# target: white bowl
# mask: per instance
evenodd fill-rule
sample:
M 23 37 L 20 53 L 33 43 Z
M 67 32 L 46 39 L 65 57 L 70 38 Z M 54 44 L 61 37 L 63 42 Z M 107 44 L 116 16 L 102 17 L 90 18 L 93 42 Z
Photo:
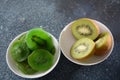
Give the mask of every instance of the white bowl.
M 53 35 L 49 33 L 50 36 L 52 37 L 54 45 L 56 49 L 56 52 L 55 52 L 53 64 L 51 68 L 44 72 L 38 72 L 34 74 L 29 75 L 27 74 L 22 73 L 15 64 L 16 63 L 11 56 L 9 52 L 10 52 L 10 47 L 13 43 L 13 42 L 19 38 L 21 36 L 27 32 L 24 32 L 19 35 L 14 39 L 12 41 L 8 47 L 6 54 L 6 60 L 8 65 L 10 69 L 11 70 L 17 75 L 22 77 L 25 78 L 36 78 L 44 76 L 51 72 L 55 67 L 57 64 L 60 58 L 60 50 L 59 45 L 57 40 Z
M 90 56 L 92 57 L 88 59 L 83 61 L 79 61 L 72 58 L 70 54 L 70 49 L 73 44 L 76 40 L 73 36 L 71 32 L 71 30 L 70 26 L 74 21 L 70 23 L 66 26 L 65 27 L 62 31 L 60 35 L 59 40 L 60 47 L 62 51 L 62 52 L 67 59 L 76 64 L 81 65 L 87 66 L 92 65 L 94 65 L 102 62 L 109 57 L 113 49 L 114 45 L 114 41 L 113 36 L 111 32 L 105 25 L 98 21 L 94 20 L 94 21 L 99 27 L 101 32 L 107 31 L 108 32 L 109 32 L 112 38 L 112 47 L 111 48 L 106 55 L 100 56 L 94 56 L 96 55 Z

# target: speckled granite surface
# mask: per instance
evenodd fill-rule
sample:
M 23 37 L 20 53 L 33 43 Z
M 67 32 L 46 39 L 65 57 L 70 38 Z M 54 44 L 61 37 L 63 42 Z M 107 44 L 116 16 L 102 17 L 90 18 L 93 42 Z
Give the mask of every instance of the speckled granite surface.
M 72 63 L 69 61 L 62 55 L 58 64 L 54 70 L 52 72 L 45 76 L 41 78 L 35 79 L 38 80 L 120 80 L 120 29 L 120 0 L 0 0 L 0 80 L 28 80 L 17 76 L 11 72 L 6 63 L 6 59 L 5 57 L 7 48 L 12 39 L 19 34 L 30 29 L 34 27 L 41 26 L 46 30 L 52 34 L 58 39 L 61 31 L 64 27 L 65 25 L 74 20 L 83 17 L 87 17 L 98 20 L 105 24 L 110 29 L 113 34 L 115 42 L 114 50 L 109 58 L 103 62 L 97 65 L 93 66 L 86 67 L 77 65 Z

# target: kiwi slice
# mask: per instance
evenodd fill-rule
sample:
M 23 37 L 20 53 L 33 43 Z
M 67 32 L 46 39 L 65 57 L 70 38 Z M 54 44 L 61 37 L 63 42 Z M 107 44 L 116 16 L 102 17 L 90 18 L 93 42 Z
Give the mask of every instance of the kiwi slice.
M 54 54 L 55 52 L 56 51 L 52 52 L 53 50 L 53 48 L 55 48 L 53 44 L 52 37 L 45 31 L 41 28 L 35 28 L 30 30 L 29 30 L 27 34 L 26 35 L 26 41 L 27 45 L 31 50 L 35 50 L 41 47 L 46 47 L 46 48 L 50 53 Z
M 25 41 L 26 33 L 21 36 L 20 35 L 20 39 L 19 37 L 18 40 L 23 41 Z
M 15 41 L 11 47 L 10 52 L 14 60 L 18 61 L 16 62 L 21 62 L 27 59 L 28 56 L 30 52 L 25 42 L 23 42 L 19 40 Z
M 39 45 L 43 45 L 43 47 L 45 43 L 46 45 L 45 40 L 42 39 L 36 36 L 34 36 L 33 35 L 32 40 L 38 44 Z
M 96 39 L 99 34 L 99 29 L 97 25 L 95 25 L 94 21 L 90 19 L 86 18 L 82 18 L 80 19 L 79 19 L 75 21 L 71 24 L 71 28 L 73 36 L 77 39 L 84 38 L 85 37 L 89 38 L 93 40 Z
M 54 45 L 53 42 L 52 38 L 50 37 L 49 37 L 46 42 L 47 44 L 46 48 L 50 53 L 54 55 L 56 50 Z
M 104 32 L 100 34 L 95 42 L 96 46 L 95 55 L 102 55 L 106 53 L 111 47 L 111 43 L 112 45 L 111 41 L 111 37 L 109 33 L 110 32 Z
M 29 65 L 27 60 L 26 60 L 22 62 L 17 62 L 16 64 L 17 66 L 21 71 L 22 72 L 25 74 L 33 74 L 37 72 L 36 70 L 32 69 Z
M 49 51 L 42 49 L 36 49 L 38 50 L 34 50 L 28 57 L 28 64 L 35 70 L 39 71 L 43 71 L 47 70 L 52 66 L 53 62 L 53 56 Z
M 95 45 L 94 41 L 88 38 L 82 38 L 80 39 L 73 44 L 71 48 L 71 52 L 70 50 L 71 56 L 75 59 L 79 59 L 77 60 L 84 59 L 90 57 L 90 55 L 92 55 L 94 53 Z

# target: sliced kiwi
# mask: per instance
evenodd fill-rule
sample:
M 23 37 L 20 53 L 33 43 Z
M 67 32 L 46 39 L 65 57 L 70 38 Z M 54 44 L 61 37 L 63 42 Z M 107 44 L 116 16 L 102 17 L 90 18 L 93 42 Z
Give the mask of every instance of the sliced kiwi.
M 33 41 L 40 45 L 44 45 L 45 44 L 45 40 L 41 39 L 40 37 L 34 36 L 32 38 Z
M 30 52 L 25 42 L 23 42 L 19 40 L 18 40 L 16 41 L 15 41 L 12 45 L 10 49 L 10 52 L 14 60 L 18 61 L 16 62 L 21 62 L 27 59 L 28 56 Z
M 80 39 L 73 44 L 71 48 L 71 52 L 70 50 L 71 56 L 75 59 L 80 59 L 78 60 L 83 59 L 90 57 L 94 52 L 95 46 L 95 45 L 94 41 L 88 38 L 82 38 Z
M 96 55 L 103 55 L 104 54 L 110 49 L 111 45 L 111 37 L 109 33 L 110 32 L 104 32 L 100 34 L 95 42 L 96 46 L 95 56 Z
M 32 69 L 29 65 L 27 60 L 26 60 L 22 62 L 17 62 L 16 64 L 17 66 L 21 71 L 22 72 L 25 74 L 33 74 L 37 72 L 36 70 Z
M 81 18 L 83 19 L 79 19 L 75 21 L 71 24 L 71 28 L 73 36 L 77 39 L 84 38 L 85 37 L 89 38 L 93 40 L 96 39 L 99 34 L 99 29 L 97 25 L 96 26 L 94 22 L 93 21 L 93 20 L 86 18 Z
M 52 37 L 45 31 L 41 28 L 36 28 L 29 30 L 27 34 L 26 35 L 26 41 L 27 45 L 31 50 L 35 50 L 42 47 L 46 47 L 46 48 L 50 53 L 54 54 L 56 52 L 52 52 L 53 50 L 51 49 L 55 48 L 53 42 Z
M 38 49 L 36 50 L 35 50 L 32 52 L 33 53 L 28 56 L 28 64 L 35 70 L 39 71 L 43 71 L 47 70 L 52 66 L 53 62 L 53 56 L 50 52 L 49 54 L 49 51 L 42 49 Z
M 21 36 L 20 35 L 20 39 L 19 37 L 18 40 L 23 41 L 25 41 L 26 33 Z

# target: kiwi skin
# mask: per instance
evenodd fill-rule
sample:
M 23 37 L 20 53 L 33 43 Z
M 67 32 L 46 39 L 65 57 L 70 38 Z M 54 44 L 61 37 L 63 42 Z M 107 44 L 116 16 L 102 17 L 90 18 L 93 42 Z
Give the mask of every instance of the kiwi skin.
M 98 37 L 98 40 L 97 41 L 94 42 L 96 43 L 95 52 L 94 54 L 98 56 L 101 56 L 106 54 L 110 49 L 112 45 L 112 39 L 109 33 L 110 32 L 105 32 L 101 33 Z M 106 37 L 106 42 L 105 40 L 104 44 L 100 45 L 102 46 L 97 47 L 98 44 L 99 46 L 99 41 L 97 44 L 97 42 L 99 39 L 103 39 L 101 38 Z

